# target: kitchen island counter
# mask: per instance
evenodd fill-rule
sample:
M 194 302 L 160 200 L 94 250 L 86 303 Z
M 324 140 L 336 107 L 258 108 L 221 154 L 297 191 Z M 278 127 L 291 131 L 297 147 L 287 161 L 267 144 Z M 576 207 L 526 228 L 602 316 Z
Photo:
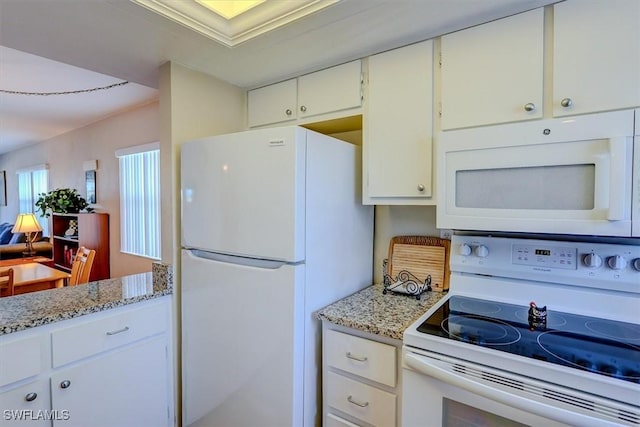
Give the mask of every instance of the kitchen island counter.
M 342 299 L 316 312 L 316 317 L 324 321 L 343 326 L 398 340 L 402 340 L 404 330 L 419 317 L 446 295 L 446 293 L 432 291 L 423 293 L 420 300 L 409 296 L 389 293 L 383 294 L 384 285 L 380 284 L 374 284 L 352 295 Z
M 173 293 L 172 280 L 170 270 L 161 268 L 152 273 L 144 273 L 97 281 L 82 285 L 54 289 L 17 295 L 12 297 L 0 298 L 0 336 L 47 324 L 77 317 L 87 314 L 99 312 L 159 297 Z

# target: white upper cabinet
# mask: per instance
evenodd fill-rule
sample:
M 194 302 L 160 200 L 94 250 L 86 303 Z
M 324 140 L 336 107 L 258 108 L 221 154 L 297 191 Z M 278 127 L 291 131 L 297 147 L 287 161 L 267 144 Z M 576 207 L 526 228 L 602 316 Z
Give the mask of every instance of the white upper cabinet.
M 248 127 L 255 127 L 276 124 L 295 120 L 304 121 L 308 118 L 336 112 L 339 118 L 341 112 L 349 111 L 360 108 L 362 103 L 362 79 L 361 60 L 357 60 L 279 83 L 272 85 L 248 91 Z
M 257 89 L 248 92 L 248 121 L 250 127 L 259 126 L 269 124 L 280 123 L 296 119 L 297 103 L 297 79 L 292 79 L 286 81 Z
M 362 101 L 362 78 L 361 61 L 359 60 L 298 77 L 298 116 L 302 118 L 312 116 L 359 107 Z
M 441 106 L 442 129 L 448 129 L 542 118 L 543 87 L 544 10 L 539 8 L 534 10 L 446 35 L 441 38 L 442 99 Z
M 433 81 L 433 41 L 429 40 L 369 57 L 368 69 L 368 91 L 364 118 L 363 151 L 364 160 L 363 173 L 364 204 L 433 204 L 432 161 Z
M 442 75 L 441 124 L 443 130 L 535 119 L 557 117 L 640 107 L 640 0 L 567 0 L 546 8 L 540 8 L 447 35 L 442 37 Z
M 553 116 L 562 116 L 636 107 L 640 105 L 640 0 L 600 0 L 578 1 L 574 0 L 556 4 L 554 8 L 553 33 Z

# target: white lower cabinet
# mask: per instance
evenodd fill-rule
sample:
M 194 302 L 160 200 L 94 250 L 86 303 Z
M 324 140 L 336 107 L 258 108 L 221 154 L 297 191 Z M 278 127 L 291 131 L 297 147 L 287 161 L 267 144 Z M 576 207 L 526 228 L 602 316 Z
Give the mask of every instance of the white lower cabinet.
M 399 369 L 401 342 L 380 337 L 360 331 L 338 326 L 327 322 L 323 322 L 323 418 L 325 426 L 400 426 L 400 379 L 398 375 Z
M 331 413 L 326 414 L 326 418 L 324 426 L 327 427 L 357 427 L 357 424 L 352 423 Z
M 167 350 L 165 340 L 161 337 L 143 342 L 61 371 L 51 376 L 51 399 L 53 408 L 64 408 L 70 415 L 69 420 L 54 421 L 53 426 L 86 427 L 88 419 L 93 427 L 109 427 L 114 426 L 127 427 L 168 425 L 168 398 L 167 387 L 168 379 L 166 366 L 167 360 Z
M 32 427 L 51 426 L 51 421 L 43 415 L 51 411 L 49 379 L 42 379 L 26 383 L 23 385 L 4 392 L 0 392 L 0 408 L 2 411 L 0 425 L 9 427 L 18 426 L 27 426 Z
M 0 371 L 0 402 L 2 426 L 25 425 L 33 426 L 78 427 L 157 427 L 174 425 L 171 337 L 171 296 L 155 299 L 30 329 L 0 337 L 0 365 L 11 365 L 21 375 L 9 375 Z M 16 350 L 32 349 L 16 359 Z

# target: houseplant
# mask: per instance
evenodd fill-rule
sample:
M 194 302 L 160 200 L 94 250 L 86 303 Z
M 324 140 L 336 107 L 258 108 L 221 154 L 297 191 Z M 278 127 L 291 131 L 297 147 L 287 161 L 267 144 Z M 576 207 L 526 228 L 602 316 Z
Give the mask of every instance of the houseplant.
M 64 188 L 59 188 L 45 193 L 40 193 L 35 205 L 43 217 L 49 217 L 53 213 L 77 213 L 85 209 L 88 212 L 92 212 L 93 208 L 88 208 L 88 204 L 85 198 L 80 195 L 76 189 Z

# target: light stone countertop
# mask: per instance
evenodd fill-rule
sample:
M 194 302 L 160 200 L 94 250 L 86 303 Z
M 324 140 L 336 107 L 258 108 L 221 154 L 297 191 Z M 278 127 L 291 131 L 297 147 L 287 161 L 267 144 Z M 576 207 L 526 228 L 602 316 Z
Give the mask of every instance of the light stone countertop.
M 87 284 L 28 293 L 9 297 L 0 298 L 0 335 L 8 334 L 26 329 L 130 304 L 171 294 L 173 293 L 173 282 L 171 269 L 157 271 L 154 265 L 154 273 L 144 273 L 92 282 Z
M 315 315 L 321 320 L 347 327 L 364 331 L 402 341 L 404 331 L 419 317 L 448 293 L 428 291 L 422 294 L 420 300 L 410 296 L 390 293 L 383 294 L 384 285 L 380 284 L 374 284 L 336 302 L 316 312 Z

